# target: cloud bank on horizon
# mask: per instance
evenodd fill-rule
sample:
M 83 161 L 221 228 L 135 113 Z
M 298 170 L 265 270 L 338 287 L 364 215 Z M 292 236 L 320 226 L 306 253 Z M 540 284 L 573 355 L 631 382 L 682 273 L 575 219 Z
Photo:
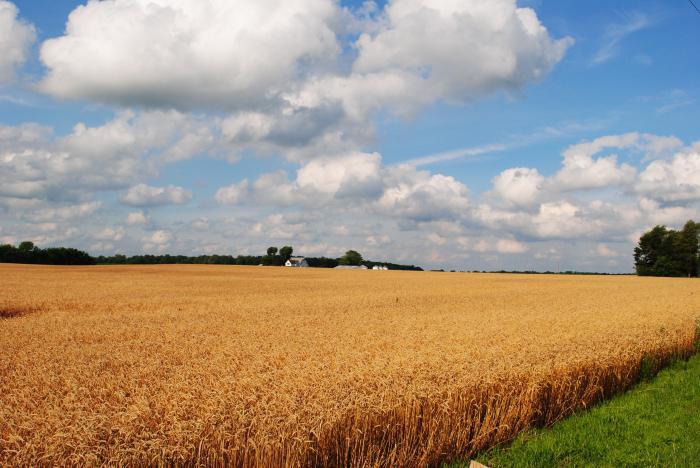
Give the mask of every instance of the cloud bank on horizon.
M 413 153 L 389 160 L 379 149 L 388 125 L 406 128 L 440 108 L 468 111 L 486 101 L 506 113 L 511 100 L 527 101 L 528 88 L 545 88 L 576 46 L 573 37 L 551 33 L 533 8 L 519 7 L 514 0 L 392 0 L 381 7 L 373 2 L 346 4 L 331 0 L 108 0 L 75 5 L 60 35 L 37 39 L 37 27 L 10 1 L 0 0 L 0 82 L 8 107 L 29 93 L 60 107 L 108 113 L 103 121 L 74 120 L 71 131 L 60 133 L 66 118 L 53 122 L 41 118 L 0 125 L 0 242 L 31 239 L 42 245 L 71 244 L 93 252 L 256 253 L 268 245 L 291 244 L 301 254 L 336 256 L 351 247 L 372 258 L 454 268 L 552 268 L 557 262 L 581 270 L 629 271 L 632 246 L 641 231 L 658 223 L 676 225 L 697 216 L 700 202 L 700 144 L 668 134 L 633 130 L 569 142 L 551 155 L 546 168 L 539 159 L 509 167 L 493 165 L 486 190 L 471 191 L 461 172 L 431 170 L 432 165 L 521 148 L 551 138 L 564 138 L 570 130 L 550 129 L 539 135 L 454 151 L 418 158 Z M 598 71 L 620 54 L 621 39 L 652 25 L 645 16 L 635 15 L 633 27 L 609 29 L 610 43 L 592 55 Z

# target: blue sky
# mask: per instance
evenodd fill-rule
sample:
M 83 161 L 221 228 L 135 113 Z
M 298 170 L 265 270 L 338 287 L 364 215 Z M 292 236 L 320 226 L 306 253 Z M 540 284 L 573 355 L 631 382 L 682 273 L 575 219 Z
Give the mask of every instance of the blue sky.
M 697 215 L 700 188 L 697 63 L 700 16 L 687 1 L 496 1 L 395 0 L 390 2 L 268 1 L 264 16 L 252 1 L 110 0 L 101 3 L 4 0 L 0 2 L 0 27 L 12 38 L 0 66 L 0 178 L 0 242 L 32 239 L 43 245 L 73 245 L 97 254 L 156 252 L 185 253 L 257 253 L 268 245 L 294 244 L 299 254 L 335 256 L 352 247 L 373 258 L 460 269 L 526 268 L 551 269 L 556 263 L 572 269 L 630 272 L 631 250 L 640 231 L 659 223 L 676 226 Z

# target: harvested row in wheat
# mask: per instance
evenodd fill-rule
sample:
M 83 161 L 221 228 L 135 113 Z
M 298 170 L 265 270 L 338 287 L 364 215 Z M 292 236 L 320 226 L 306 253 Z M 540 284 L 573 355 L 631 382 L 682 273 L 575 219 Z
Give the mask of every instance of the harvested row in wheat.
M 659 366 L 670 359 L 692 353 L 700 302 L 695 280 L 621 277 L 530 276 L 198 266 L 113 267 L 68 268 L 0 265 L 0 310 L 24 312 L 0 318 L 0 465 L 113 464 L 228 464 L 234 466 L 433 466 L 455 457 L 465 457 L 533 425 L 548 424 L 626 388 L 638 379 L 642 361 Z

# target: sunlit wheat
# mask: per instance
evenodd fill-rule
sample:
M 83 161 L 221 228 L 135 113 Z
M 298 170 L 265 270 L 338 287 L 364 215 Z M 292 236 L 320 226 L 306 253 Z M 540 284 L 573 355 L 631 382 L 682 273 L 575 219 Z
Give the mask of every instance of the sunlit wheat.
M 700 298 L 696 280 L 622 277 L 522 276 L 199 266 L 105 267 L 66 268 L 0 265 L 0 465 L 71 465 L 224 464 L 234 466 L 433 466 L 511 438 L 524 428 L 553 422 L 630 386 L 638 379 L 642 360 L 655 366 L 693 351 Z

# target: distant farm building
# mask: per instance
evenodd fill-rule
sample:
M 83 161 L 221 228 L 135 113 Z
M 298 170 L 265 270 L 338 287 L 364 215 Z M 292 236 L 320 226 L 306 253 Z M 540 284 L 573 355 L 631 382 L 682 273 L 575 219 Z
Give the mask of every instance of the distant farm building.
M 367 270 L 368 268 L 367 266 L 363 265 L 358 266 L 352 265 L 340 265 L 334 268 L 337 269 L 343 269 L 362 270 Z
M 285 266 L 288 267 L 293 267 L 308 268 L 309 266 L 308 262 L 307 261 L 304 257 L 291 257 L 290 259 L 286 261 Z
M 376 266 L 373 266 L 372 270 L 380 270 L 385 271 L 390 269 L 386 266 L 374 265 Z

